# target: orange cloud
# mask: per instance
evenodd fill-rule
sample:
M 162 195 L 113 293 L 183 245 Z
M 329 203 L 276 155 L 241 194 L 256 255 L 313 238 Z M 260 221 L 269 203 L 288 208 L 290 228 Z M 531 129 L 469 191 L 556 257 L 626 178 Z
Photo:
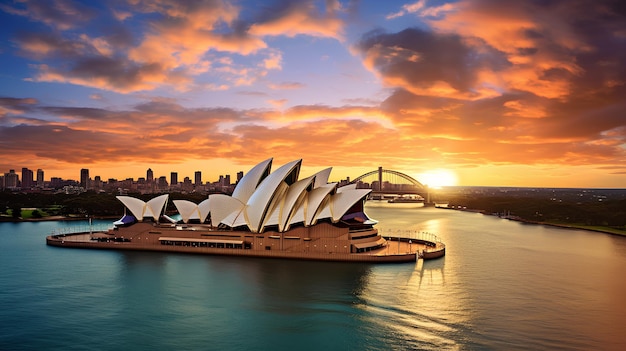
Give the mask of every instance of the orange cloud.
M 269 15 L 265 19 L 251 25 L 249 30 L 250 34 L 257 36 L 283 36 L 294 37 L 297 35 L 307 35 L 317 37 L 333 38 L 339 40 L 343 40 L 344 30 L 344 21 L 338 17 L 341 11 L 341 7 L 339 1 L 326 1 L 326 13 L 319 13 L 315 7 L 314 2 L 304 1 L 295 2 L 282 3 L 271 11 L 268 11 Z
M 186 108 L 173 99 L 155 99 L 126 110 L 45 106 L 33 100 L 0 99 L 0 105 L 9 112 L 0 119 L 0 142 L 10 158 L 0 162 L 0 167 L 14 167 L 16 160 L 27 159 L 38 168 L 56 161 L 77 169 L 85 166 L 107 169 L 122 163 L 133 169 L 138 165 L 177 164 L 192 162 L 211 162 L 210 159 L 228 159 L 235 163 L 248 165 L 270 156 L 285 161 L 304 157 L 311 168 L 336 164 L 345 168 L 374 169 L 379 165 L 399 169 L 414 169 L 416 162 L 430 165 L 464 167 L 488 164 L 614 165 L 610 172 L 619 172 L 626 157 L 623 147 L 626 131 L 617 118 L 613 123 L 597 114 L 598 125 L 581 127 L 574 131 L 566 130 L 552 118 L 538 119 L 503 115 L 513 106 L 526 100 L 523 95 L 473 103 L 469 106 L 458 101 L 439 102 L 426 98 L 420 99 L 407 92 L 405 101 L 398 92 L 382 105 L 383 109 L 358 107 L 299 106 L 281 113 L 255 110 L 240 111 L 226 108 Z M 53 122 L 27 117 L 34 113 L 55 117 Z M 400 104 L 413 110 L 402 114 L 394 112 L 393 107 Z M 491 119 L 483 117 L 486 112 L 499 118 Z M 420 104 L 428 113 L 420 115 Z M 26 138 L 33 142 L 21 143 Z M 603 111 L 608 115 L 613 111 Z
M 302 83 L 296 82 L 282 82 L 280 83 L 273 83 L 268 85 L 269 89 L 280 90 L 289 90 L 300 89 L 306 86 Z

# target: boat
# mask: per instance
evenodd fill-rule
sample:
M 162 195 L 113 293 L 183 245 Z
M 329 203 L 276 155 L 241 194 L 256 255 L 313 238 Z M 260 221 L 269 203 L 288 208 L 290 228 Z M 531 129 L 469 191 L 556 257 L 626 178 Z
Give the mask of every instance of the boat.
M 404 196 L 396 197 L 392 199 L 388 200 L 388 203 L 422 203 L 424 202 L 424 198 L 422 196 L 418 195 L 413 195 L 411 196 Z
M 164 194 L 145 202 L 140 199 L 128 196 L 117 197 L 133 215 L 126 214 L 107 231 L 49 235 L 45 240 L 48 245 L 58 247 L 173 252 L 201 254 L 354 262 L 408 262 L 445 256 L 445 245 L 432 237 L 383 237 L 374 226 L 379 222 L 368 217 L 364 210 L 364 203 L 371 189 L 358 189 L 353 185 L 338 187 L 338 183 L 328 183 L 330 168 L 304 179 L 298 180 L 301 160 L 293 161 L 270 173 L 272 159 L 268 159 L 253 167 L 237 184 L 232 195 L 213 194 L 199 204 L 184 200 L 173 200 L 180 216 L 180 221 L 164 214 L 170 195 Z

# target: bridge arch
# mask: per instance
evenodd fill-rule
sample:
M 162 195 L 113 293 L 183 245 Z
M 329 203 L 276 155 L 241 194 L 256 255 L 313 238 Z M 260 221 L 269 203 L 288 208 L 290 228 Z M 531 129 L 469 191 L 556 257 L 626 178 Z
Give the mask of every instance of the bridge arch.
M 372 186 L 372 191 L 385 192 L 384 184 L 388 183 L 396 185 L 401 185 L 405 184 L 413 187 L 413 190 L 405 186 L 405 190 L 412 190 L 417 193 L 426 193 L 429 188 L 414 178 L 408 175 L 398 171 L 390 170 L 379 167 L 379 169 L 364 174 L 352 180 L 350 184 L 362 182 L 372 184 L 377 181 L 379 185 L 376 187 Z M 397 192 L 397 189 L 387 189 L 389 190 L 393 190 Z

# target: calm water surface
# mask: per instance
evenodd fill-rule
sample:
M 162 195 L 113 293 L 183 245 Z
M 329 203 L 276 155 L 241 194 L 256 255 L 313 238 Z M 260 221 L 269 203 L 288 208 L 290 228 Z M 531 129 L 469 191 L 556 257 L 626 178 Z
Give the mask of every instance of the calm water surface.
M 407 264 L 377 265 L 294 261 L 135 252 L 98 251 L 47 247 L 44 238 L 55 228 L 87 224 L 72 222 L 0 223 L 0 350 L 440 350 L 626 350 L 624 327 L 626 320 L 626 279 L 626 238 L 582 231 L 527 225 L 479 214 L 418 207 L 408 204 L 367 203 L 367 214 L 380 221 L 379 230 L 391 236 L 411 229 L 437 233 L 448 247 L 445 259 Z

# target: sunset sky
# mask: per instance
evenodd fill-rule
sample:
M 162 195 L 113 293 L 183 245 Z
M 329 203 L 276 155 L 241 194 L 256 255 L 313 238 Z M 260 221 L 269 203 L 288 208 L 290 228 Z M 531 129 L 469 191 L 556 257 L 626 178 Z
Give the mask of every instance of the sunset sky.
M 177 171 L 180 179 L 202 170 L 204 181 L 216 181 L 219 175 L 243 171 L 272 156 L 275 167 L 302 157 L 304 176 L 332 165 L 331 180 L 356 177 L 380 166 L 408 174 L 429 185 L 476 185 L 552 187 L 626 187 L 626 8 L 622 1 L 511 1 L 489 0 L 434 1 L 218 1 L 138 0 L 92 1 L 51 0 L 0 1 L 0 152 L 0 172 L 43 169 L 47 178 L 79 179 L 80 168 L 89 168 L 91 177 L 126 179 L 144 177 L 149 167 L 157 178 Z

